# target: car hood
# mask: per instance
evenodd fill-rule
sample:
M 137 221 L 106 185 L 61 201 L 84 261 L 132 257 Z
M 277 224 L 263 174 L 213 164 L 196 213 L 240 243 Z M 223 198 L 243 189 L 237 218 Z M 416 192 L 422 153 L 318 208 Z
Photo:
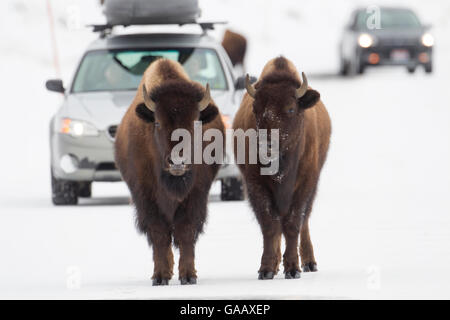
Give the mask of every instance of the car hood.
M 97 92 L 70 94 L 67 100 L 68 110 L 68 117 L 79 120 L 83 120 L 92 123 L 98 130 L 105 130 L 111 125 L 115 125 L 119 124 L 122 118 L 133 99 L 135 95 L 135 91 L 122 91 L 118 92 Z
M 92 124 L 99 130 L 106 130 L 109 126 L 119 124 L 126 111 L 130 105 L 135 96 L 135 91 L 121 91 L 117 92 L 102 92 L 78 93 L 69 95 L 67 99 L 66 110 L 63 116 L 78 120 L 86 121 Z M 237 105 L 233 100 L 233 93 L 229 91 L 219 91 L 211 90 L 212 97 L 222 113 L 233 117 L 237 109 Z

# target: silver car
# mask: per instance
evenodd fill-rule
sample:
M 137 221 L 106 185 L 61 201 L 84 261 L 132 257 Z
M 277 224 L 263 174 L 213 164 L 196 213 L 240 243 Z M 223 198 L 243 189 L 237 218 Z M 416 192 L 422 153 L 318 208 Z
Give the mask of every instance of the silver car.
M 64 87 L 62 80 L 49 80 L 46 84 L 47 90 L 64 93 L 64 102 L 51 120 L 50 129 L 52 191 L 52 200 L 55 205 L 77 205 L 79 197 L 90 197 L 92 182 L 99 181 L 122 181 L 121 176 L 115 165 L 113 147 L 117 127 L 135 95 L 136 90 L 144 71 L 151 62 L 160 57 L 177 60 L 182 64 L 191 78 L 205 85 L 209 82 L 212 95 L 222 114 L 226 126 L 230 127 L 241 97 L 244 82 L 242 77 L 236 79 L 229 58 L 220 44 L 206 34 L 127 34 L 101 37 L 90 45 L 81 60 L 71 83 Z M 236 166 L 232 163 L 223 165 L 216 178 L 222 181 L 221 200 L 238 200 L 244 198 L 240 174 Z M 232 154 L 227 154 L 228 160 L 232 159 Z

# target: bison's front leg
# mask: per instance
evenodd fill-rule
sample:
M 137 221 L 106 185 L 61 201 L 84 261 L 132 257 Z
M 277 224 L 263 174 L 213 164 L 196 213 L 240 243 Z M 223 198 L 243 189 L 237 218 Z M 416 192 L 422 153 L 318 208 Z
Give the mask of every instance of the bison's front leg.
M 249 199 L 261 228 L 264 240 L 264 249 L 261 261 L 261 265 L 259 271 L 259 275 L 258 279 L 262 280 L 267 279 L 272 279 L 277 272 L 281 258 L 280 246 L 281 236 L 281 225 L 279 217 L 276 211 L 274 210 L 271 199 L 267 190 L 257 181 L 253 182 L 247 180 L 247 186 Z
M 283 255 L 283 261 L 285 277 L 287 279 L 295 279 L 300 278 L 301 271 L 299 265 L 298 246 L 298 242 L 300 230 L 300 218 L 296 215 L 293 214 L 283 218 L 283 233 L 285 237 L 286 242 L 286 246 L 285 251 Z
M 264 248 L 260 266 L 258 279 L 262 280 L 269 279 L 273 279 L 274 275 L 278 273 L 278 268 L 281 257 L 280 251 L 281 229 L 280 220 L 274 220 L 270 217 L 267 219 L 262 219 L 265 220 L 261 222 L 261 226 L 264 240 Z
M 153 281 L 153 285 L 167 285 L 173 274 L 173 264 L 174 264 L 172 251 L 171 246 L 172 239 L 170 230 L 168 226 L 161 222 L 156 222 L 156 221 L 151 224 L 147 233 L 149 243 L 151 243 L 153 247 L 154 272 L 152 277 Z
M 193 190 L 192 195 L 185 200 L 176 211 L 174 222 L 174 239 L 175 245 L 179 247 L 180 252 L 179 265 L 179 279 L 182 285 L 197 283 L 197 276 L 195 266 L 195 244 L 199 235 L 202 231 L 203 225 L 206 218 L 207 207 L 207 199 L 208 191 Z
M 180 220 L 175 223 L 174 236 L 175 243 L 179 248 L 180 252 L 179 265 L 179 280 L 182 285 L 189 284 L 196 284 L 197 280 L 197 276 L 195 268 L 195 251 L 196 231 L 193 225 L 186 221 Z

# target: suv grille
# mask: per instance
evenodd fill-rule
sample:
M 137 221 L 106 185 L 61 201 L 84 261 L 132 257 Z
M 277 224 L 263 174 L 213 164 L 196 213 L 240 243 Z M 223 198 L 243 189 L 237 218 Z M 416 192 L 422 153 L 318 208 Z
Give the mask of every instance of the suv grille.
M 108 129 L 108 132 L 110 136 L 110 137 L 114 139 L 116 135 L 118 126 L 116 125 L 112 125 L 114 126 L 110 126 Z

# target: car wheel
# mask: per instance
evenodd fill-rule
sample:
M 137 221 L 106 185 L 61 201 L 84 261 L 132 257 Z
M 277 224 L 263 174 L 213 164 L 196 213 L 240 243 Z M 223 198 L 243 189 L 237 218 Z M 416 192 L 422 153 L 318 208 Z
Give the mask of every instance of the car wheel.
M 407 67 L 408 73 L 412 74 L 416 71 L 416 67 L 414 66 L 409 66 L 411 67 Z
M 80 182 L 78 188 L 78 193 L 79 197 L 88 198 L 90 198 L 92 194 L 92 182 Z
M 341 58 L 340 70 L 340 74 L 343 76 L 347 76 L 348 75 L 350 70 L 349 71 L 350 67 L 349 64 L 345 59 Z
M 429 64 L 425 64 L 425 72 L 428 73 L 432 73 L 433 71 L 433 67 L 432 63 L 427 63 Z
M 363 74 L 365 71 L 365 66 L 360 60 L 357 66 L 357 73 L 359 74 Z
M 221 200 L 224 201 L 232 201 L 243 200 L 244 198 L 243 185 L 241 179 L 232 177 L 234 178 L 225 178 L 221 180 Z
M 78 202 L 78 183 L 73 181 L 64 180 L 58 179 L 54 177 L 53 172 L 51 176 L 52 197 L 52 201 L 54 205 L 76 205 Z

